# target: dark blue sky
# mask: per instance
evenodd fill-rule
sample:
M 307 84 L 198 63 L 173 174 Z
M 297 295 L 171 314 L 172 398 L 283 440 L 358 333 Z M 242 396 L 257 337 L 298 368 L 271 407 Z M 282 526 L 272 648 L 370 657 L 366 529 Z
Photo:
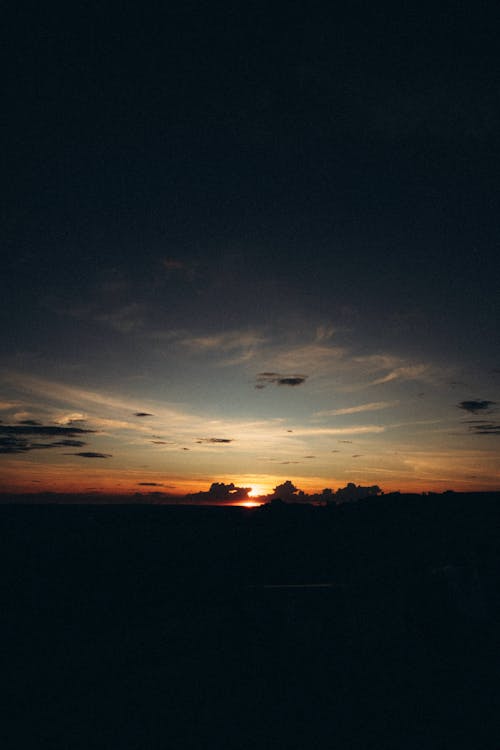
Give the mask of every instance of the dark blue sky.
M 414 399 L 428 400 L 424 416 L 441 420 L 439 427 L 454 445 L 459 435 L 471 466 L 494 451 L 495 431 L 479 437 L 476 426 L 460 422 L 461 401 L 487 401 L 493 426 L 499 393 L 499 252 L 500 81 L 496 4 L 459 6 L 337 5 L 234 3 L 212 7 L 195 3 L 116 6 L 74 2 L 35 9 L 9 8 L 4 26 L 6 79 L 2 243 L 5 250 L 2 355 L 6 404 L 21 403 L 5 413 L 4 424 L 26 414 L 50 421 L 60 417 L 26 390 L 29 376 L 114 397 L 181 403 L 197 420 L 231 418 L 246 424 L 254 418 L 299 419 L 304 430 L 317 413 L 397 401 L 400 421 L 408 421 Z M 261 371 L 308 376 L 298 388 L 275 388 L 264 408 L 252 384 Z M 216 478 L 240 474 L 269 475 L 251 452 L 237 465 L 217 448 Z M 354 388 L 397 373 L 380 387 L 405 381 L 405 392 L 348 397 Z M 297 473 L 323 481 L 351 476 L 352 469 L 323 459 L 320 470 Z M 177 466 L 175 456 L 165 464 L 167 475 L 210 477 L 210 463 Z M 492 486 L 499 481 L 490 458 L 466 474 Z M 371 459 L 362 470 L 363 478 L 386 467 L 378 446 L 370 444 Z M 453 471 L 440 475 L 452 448 L 440 437 L 443 457 L 431 480 L 453 483 Z M 400 466 L 401 484 L 426 483 L 416 460 L 409 477 Z M 8 457 L 21 460 L 54 461 L 54 450 Z M 425 439 L 407 434 L 408 462 Z M 66 411 L 92 416 L 68 396 Z M 10 393 L 15 372 L 24 395 Z

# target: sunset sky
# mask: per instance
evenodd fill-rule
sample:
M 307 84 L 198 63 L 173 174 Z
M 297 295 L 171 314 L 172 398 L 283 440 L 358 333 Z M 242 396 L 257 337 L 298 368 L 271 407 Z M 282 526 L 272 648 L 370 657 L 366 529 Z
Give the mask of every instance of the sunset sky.
M 2 222 L 2 336 L 0 342 L 0 492 L 163 492 L 176 495 L 208 489 L 212 482 L 231 482 L 263 495 L 288 478 L 307 493 L 354 483 L 379 486 L 386 491 L 500 490 L 499 216 L 500 88 L 496 25 L 487 5 L 471 13 L 454 4 L 408 14 L 389 5 L 320 12 L 293 2 L 270 14 L 264 2 L 210 7 L 188 3 L 113 11 L 92 3 L 12 12 L 7 27 L 7 83 Z

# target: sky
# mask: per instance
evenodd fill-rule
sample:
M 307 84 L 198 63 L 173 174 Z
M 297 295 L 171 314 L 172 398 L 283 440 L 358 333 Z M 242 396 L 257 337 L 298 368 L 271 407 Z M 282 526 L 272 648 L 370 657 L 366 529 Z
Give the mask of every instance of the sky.
M 92 2 L 9 8 L 3 25 L 5 86 L 3 135 L 2 270 L 0 365 L 0 492 L 192 493 L 224 481 L 263 495 L 287 479 L 308 493 L 355 484 L 380 486 L 384 491 L 500 490 L 499 218 L 500 75 L 495 4 L 338 4 L 199 3 L 99 4 Z

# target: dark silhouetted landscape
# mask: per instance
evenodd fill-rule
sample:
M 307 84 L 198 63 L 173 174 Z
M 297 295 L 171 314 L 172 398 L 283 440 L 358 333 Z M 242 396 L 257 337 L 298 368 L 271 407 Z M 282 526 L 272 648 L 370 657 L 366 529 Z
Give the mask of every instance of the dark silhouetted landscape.
M 11 702 L 1 733 L 11 732 L 16 747 L 225 748 L 415 748 L 494 747 L 500 706 L 498 633 L 500 610 L 500 497 L 499 493 L 405 495 L 394 493 L 343 504 L 318 507 L 274 501 L 258 508 L 149 505 L 49 505 L 3 504 L 0 508 L 3 608 L 2 645 L 6 661 L 2 676 Z

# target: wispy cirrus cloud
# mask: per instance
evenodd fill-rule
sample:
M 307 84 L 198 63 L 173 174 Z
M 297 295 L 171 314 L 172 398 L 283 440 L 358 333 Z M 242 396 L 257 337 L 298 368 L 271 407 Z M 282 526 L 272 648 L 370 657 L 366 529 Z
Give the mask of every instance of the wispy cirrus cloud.
M 81 412 L 71 412 L 69 413 L 64 413 L 55 417 L 54 421 L 60 425 L 71 425 L 75 423 L 80 423 L 86 421 L 86 415 Z
M 373 433 L 375 434 L 385 432 L 386 428 L 380 425 L 358 425 L 350 427 L 305 427 L 303 428 L 299 427 L 294 429 L 294 435 L 300 436 L 339 435 L 359 435 Z
M 269 364 L 278 371 L 293 372 L 299 372 L 303 371 L 312 372 L 317 376 L 339 371 L 339 367 L 343 367 L 347 352 L 346 348 L 315 340 L 310 343 L 296 345 L 292 344 L 276 345 L 263 351 L 262 355 Z
M 17 408 L 24 405 L 22 401 L 15 400 L 12 400 L 8 401 L 0 401 L 0 411 L 5 411 Z
M 103 290 L 99 288 L 90 294 L 89 300 L 80 303 L 57 297 L 50 297 L 45 300 L 46 306 L 61 316 L 74 318 L 78 320 L 90 321 L 104 325 L 119 333 L 124 335 L 136 333 L 145 330 L 149 312 L 147 304 L 143 302 L 125 302 L 116 298 L 111 289 Z
M 95 312 L 91 313 L 88 317 L 97 322 L 104 323 L 116 331 L 122 334 L 130 334 L 144 330 L 147 316 L 147 309 L 144 304 L 134 303 L 130 303 L 108 311 Z
M 134 409 L 130 399 L 124 398 L 105 391 L 93 391 L 61 382 L 19 372 L 8 372 L 3 374 L 3 380 L 13 387 L 29 392 L 32 398 L 36 396 L 41 398 L 44 402 L 48 400 L 65 405 L 66 409 L 63 414 L 79 414 L 83 412 L 69 410 L 66 405 L 71 404 L 73 408 L 79 404 L 84 404 L 89 408 L 101 407 L 99 415 L 93 414 L 92 419 L 101 416 L 107 418 L 102 412 L 108 410 L 110 419 L 116 419 L 116 414 L 134 413 Z M 175 408 L 171 408 L 162 404 L 160 413 L 158 406 L 153 412 L 158 416 L 176 421 L 182 421 L 188 419 L 188 415 Z M 139 429 L 135 423 L 129 422 L 129 426 Z
M 16 390 L 24 390 L 44 404 L 45 413 L 53 413 L 52 420 L 61 419 L 66 423 L 58 428 L 99 430 L 99 441 L 110 437 L 120 441 L 121 450 L 139 450 L 136 446 L 162 447 L 167 450 L 174 450 L 175 446 L 195 444 L 197 440 L 208 441 L 199 444 L 207 448 L 228 445 L 227 440 L 240 451 L 248 450 L 257 441 L 278 441 L 284 439 L 283 418 L 271 418 L 252 420 L 237 417 L 218 419 L 202 414 L 172 408 L 161 401 L 143 401 L 143 405 L 149 409 L 146 413 L 155 415 L 155 430 L 151 429 L 151 420 L 132 417 L 128 420 L 122 418 L 123 413 L 133 415 L 136 399 L 128 398 L 115 393 L 91 391 L 38 377 L 15 373 L 8 375 L 7 380 L 15 384 Z M 154 436 L 163 428 L 168 431 L 168 438 Z M 84 428 L 78 421 L 79 416 L 85 416 Z M 52 402 L 58 404 L 54 408 Z
M 276 384 L 280 378 L 291 378 L 290 382 L 281 385 L 298 385 L 302 383 L 294 378 L 306 377 L 300 373 L 309 373 L 316 391 L 326 386 L 327 381 L 335 380 L 335 386 L 339 391 L 354 392 L 370 387 L 399 381 L 422 380 L 433 382 L 439 373 L 435 366 L 425 362 L 411 362 L 406 358 L 383 352 L 363 355 L 355 354 L 348 345 L 335 341 L 336 330 L 331 324 L 323 324 L 312 330 L 309 337 L 284 330 L 279 338 L 275 331 L 260 329 L 236 329 L 193 335 L 183 331 L 164 332 L 172 343 L 216 366 L 252 364 L 260 368 L 260 373 L 269 375 L 269 383 L 273 377 L 277 377 Z M 257 383 L 257 389 L 265 385 L 265 379 Z
M 284 336 L 285 341 L 268 340 L 265 346 L 261 347 L 257 359 L 264 365 L 263 370 L 277 372 L 308 372 L 315 382 L 315 388 L 321 387 L 318 381 L 334 380 L 336 389 L 346 392 L 355 392 L 370 387 L 398 381 L 421 380 L 433 382 L 440 373 L 439 368 L 427 362 L 410 362 L 407 358 L 383 352 L 361 355 L 355 353 L 345 342 L 339 343 L 335 338 L 335 329 L 330 326 L 320 326 L 311 336 L 309 341 L 301 342 L 292 336 Z
M 419 379 L 426 374 L 428 370 L 428 366 L 424 364 L 419 364 L 415 365 L 410 365 L 398 367 L 392 370 L 388 373 L 372 381 L 370 385 L 377 385 L 387 383 L 396 380 L 412 380 Z
M 396 401 L 388 402 L 386 401 L 382 401 L 378 402 L 372 402 L 349 407 L 340 408 L 329 410 L 322 410 L 314 413 L 314 416 L 320 417 L 335 416 L 347 415 L 373 411 L 383 410 L 397 406 L 400 402 Z
M 217 364 L 224 365 L 232 365 L 241 364 L 250 360 L 254 357 L 258 349 L 267 340 L 263 334 L 254 330 L 236 330 L 198 336 L 186 336 L 180 339 L 180 343 L 188 350 L 196 354 L 224 354 Z

